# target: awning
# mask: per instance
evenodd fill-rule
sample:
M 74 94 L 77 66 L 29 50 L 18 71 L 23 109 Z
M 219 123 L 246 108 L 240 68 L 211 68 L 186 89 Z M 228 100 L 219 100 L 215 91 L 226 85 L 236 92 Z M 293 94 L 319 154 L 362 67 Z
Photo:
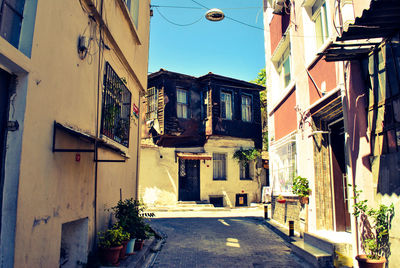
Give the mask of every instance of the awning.
M 176 153 L 176 156 L 180 158 L 180 159 L 193 160 L 210 160 L 212 159 L 212 155 L 203 153 Z
M 348 29 L 330 45 L 321 53 L 318 55 L 324 55 L 326 61 L 343 61 L 360 59 L 366 56 L 378 45 L 382 42 L 382 38 L 389 38 L 391 37 L 400 31 L 400 0 L 371 0 L 370 9 L 364 10 L 361 17 L 356 18 L 354 23 L 349 25 Z

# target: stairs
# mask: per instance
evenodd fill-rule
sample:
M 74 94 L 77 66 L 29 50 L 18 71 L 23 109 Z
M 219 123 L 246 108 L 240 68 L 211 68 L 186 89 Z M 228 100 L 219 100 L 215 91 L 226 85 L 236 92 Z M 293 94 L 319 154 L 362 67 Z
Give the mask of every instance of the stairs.
M 319 236 L 315 234 L 304 233 L 304 239 L 297 238 L 291 241 L 290 245 L 292 249 L 293 253 L 297 255 L 306 261 L 310 264 L 315 267 L 353 267 L 352 259 L 345 256 L 351 256 L 352 247 L 351 244 L 346 241 L 336 239 L 336 241 L 331 240 L 326 237 Z M 339 236 L 339 233 L 330 232 L 330 235 L 336 236 L 335 235 Z

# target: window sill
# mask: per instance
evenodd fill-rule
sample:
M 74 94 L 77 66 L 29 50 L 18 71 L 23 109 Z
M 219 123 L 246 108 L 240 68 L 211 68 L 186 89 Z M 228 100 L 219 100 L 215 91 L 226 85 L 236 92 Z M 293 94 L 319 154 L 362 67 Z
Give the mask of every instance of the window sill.
M 225 178 L 213 178 L 213 181 L 227 181 L 227 179 Z
M 333 43 L 333 41 L 332 37 L 328 37 L 326 41 L 325 41 L 323 45 L 318 48 L 314 56 L 306 65 L 306 69 L 308 70 L 318 61 L 324 56 L 320 55 L 319 54 L 323 52 Z
M 254 179 L 250 178 L 240 178 L 240 180 L 248 181 L 252 181 Z
M 119 151 L 127 158 L 131 158 L 129 154 L 128 153 L 128 148 L 120 144 L 103 134 L 100 134 L 100 138 L 102 139 L 105 144 L 110 145 L 110 147 L 114 147 L 116 151 L 117 150 Z

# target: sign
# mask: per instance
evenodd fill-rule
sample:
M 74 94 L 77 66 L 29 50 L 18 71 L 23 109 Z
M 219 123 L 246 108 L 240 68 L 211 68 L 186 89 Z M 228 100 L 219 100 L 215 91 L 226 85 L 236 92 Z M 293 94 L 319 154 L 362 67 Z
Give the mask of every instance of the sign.
M 139 109 L 136 104 L 133 104 L 133 108 L 132 109 L 133 114 L 137 119 L 139 116 Z

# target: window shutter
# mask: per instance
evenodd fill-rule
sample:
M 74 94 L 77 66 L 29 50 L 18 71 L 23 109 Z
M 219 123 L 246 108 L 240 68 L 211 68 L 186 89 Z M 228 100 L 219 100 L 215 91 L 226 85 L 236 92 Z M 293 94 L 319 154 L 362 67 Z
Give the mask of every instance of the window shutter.
M 159 90 L 158 91 L 158 96 L 157 101 L 158 99 L 157 108 L 157 120 L 158 118 L 161 133 L 159 134 L 164 134 L 164 113 L 165 115 L 164 106 L 164 87 L 163 87 Z

